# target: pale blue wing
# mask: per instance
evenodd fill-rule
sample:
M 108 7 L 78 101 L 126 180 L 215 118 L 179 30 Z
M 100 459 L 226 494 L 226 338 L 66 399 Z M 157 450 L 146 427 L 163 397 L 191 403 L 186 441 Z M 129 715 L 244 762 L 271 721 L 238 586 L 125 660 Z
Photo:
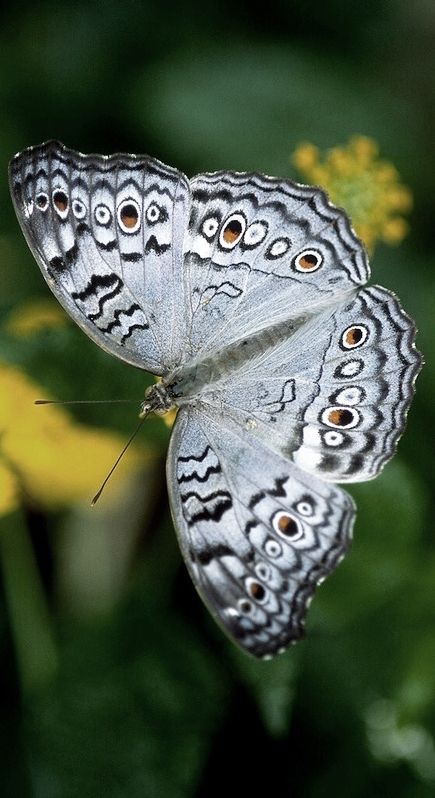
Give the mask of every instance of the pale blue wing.
M 266 447 L 257 439 L 247 437 L 232 421 L 225 424 L 219 412 L 199 407 L 179 410 L 170 444 L 167 472 L 172 513 L 183 555 L 197 590 L 215 618 L 233 640 L 249 653 L 258 657 L 269 658 L 303 635 L 305 615 L 316 586 L 333 570 L 344 555 L 350 542 L 354 513 L 352 499 L 341 490 L 309 475 Z
M 189 358 L 204 356 L 287 320 L 298 320 L 321 309 L 340 298 L 344 299 L 367 280 L 369 273 L 366 255 L 363 247 L 351 228 L 347 216 L 331 204 L 322 190 L 255 174 L 223 172 L 200 175 L 190 181 L 192 197 L 188 234 L 185 243 L 185 267 L 186 297 L 190 298 Z
M 111 156 L 80 155 L 55 141 L 27 149 L 13 158 L 10 164 L 10 188 L 18 218 L 28 243 L 50 287 L 66 310 L 85 332 L 105 350 L 138 367 L 162 374 L 179 362 L 186 345 L 185 299 L 183 295 L 183 239 L 188 217 L 189 187 L 184 175 L 152 158 L 120 154 Z
M 315 316 L 273 343 L 270 336 L 258 337 L 255 348 L 237 347 L 243 358 L 238 365 L 235 353 L 231 362 L 236 367 L 226 371 L 226 360 L 222 358 L 220 374 L 211 385 L 202 387 L 201 398 L 221 410 L 224 417 L 232 418 L 248 437 L 261 439 L 267 447 L 291 459 L 300 467 L 324 479 L 338 482 L 367 480 L 375 476 L 394 453 L 398 439 L 403 431 L 407 412 L 414 393 L 414 383 L 422 360 L 414 345 L 415 327 L 392 293 L 378 286 L 362 289 L 350 300 Z

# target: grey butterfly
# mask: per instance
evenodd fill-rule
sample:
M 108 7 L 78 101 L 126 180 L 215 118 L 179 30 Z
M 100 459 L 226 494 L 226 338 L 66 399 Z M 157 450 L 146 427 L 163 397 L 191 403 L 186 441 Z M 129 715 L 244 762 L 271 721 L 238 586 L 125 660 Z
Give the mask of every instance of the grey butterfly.
M 119 154 L 110 157 L 78 154 L 53 141 L 15 155 L 10 165 L 10 188 L 22 230 L 49 286 L 70 315 L 97 344 L 128 363 L 161 376 L 163 381 L 148 389 L 141 413 L 179 408 L 166 461 L 171 511 L 182 551 L 195 586 L 216 620 L 237 644 L 254 656 L 268 658 L 303 636 L 305 613 L 316 587 L 342 559 L 350 542 L 355 511 L 352 498 L 334 484 L 373 478 L 393 454 L 404 425 L 421 359 L 414 345 L 415 327 L 393 294 L 380 286 L 362 288 L 370 275 L 365 252 L 343 211 L 334 207 L 321 189 L 251 173 L 221 172 L 203 174 L 188 180 L 183 174 L 151 157 Z

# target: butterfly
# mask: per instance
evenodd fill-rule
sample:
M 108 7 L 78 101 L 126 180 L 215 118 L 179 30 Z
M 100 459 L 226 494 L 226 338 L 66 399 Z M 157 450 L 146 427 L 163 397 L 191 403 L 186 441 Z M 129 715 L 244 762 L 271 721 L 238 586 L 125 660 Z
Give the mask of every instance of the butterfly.
M 306 612 L 316 587 L 341 561 L 350 543 L 355 510 L 351 497 L 335 484 L 373 479 L 394 453 L 414 391 L 421 358 L 414 344 L 415 328 L 394 294 L 379 286 L 364 287 L 370 275 L 366 254 L 344 211 L 333 206 L 322 189 L 252 173 L 221 171 L 191 178 L 151 157 L 122 154 L 107 156 L 78 154 L 53 140 L 18 153 L 10 163 L 10 191 L 22 230 L 51 290 L 78 325 L 106 352 L 163 378 L 146 392 L 141 414 L 178 409 L 167 458 L 167 479 L 171 510 L 182 553 L 195 586 L 217 622 L 236 643 L 253 656 L 267 659 L 303 636 Z

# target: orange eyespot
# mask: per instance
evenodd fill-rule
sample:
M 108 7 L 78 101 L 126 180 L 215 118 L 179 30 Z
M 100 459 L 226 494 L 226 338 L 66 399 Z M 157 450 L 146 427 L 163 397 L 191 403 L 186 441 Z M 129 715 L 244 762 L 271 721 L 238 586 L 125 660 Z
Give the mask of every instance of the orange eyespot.
M 245 231 L 246 227 L 246 221 L 243 215 L 239 213 L 232 215 L 224 224 L 220 234 L 219 240 L 221 245 L 224 249 L 231 249 L 239 242 Z
M 323 256 L 318 250 L 312 249 L 306 249 L 297 255 L 294 259 L 293 264 L 295 269 L 300 272 L 313 272 L 320 268 L 323 262 Z
M 286 538 L 293 540 L 299 539 L 303 534 L 303 530 L 300 521 L 292 515 L 283 511 L 279 511 L 273 516 L 272 523 L 273 527 L 278 534 Z
M 56 209 L 61 213 L 67 212 L 68 204 L 68 199 L 65 193 L 60 190 L 58 190 L 53 193 L 53 203 Z
M 140 225 L 139 212 L 138 204 L 134 200 L 130 199 L 120 204 L 118 211 L 118 220 L 121 227 L 125 232 L 132 233 L 136 232 Z
M 354 427 L 359 423 L 360 419 L 358 411 L 353 408 L 336 406 L 336 407 L 325 408 L 321 416 L 321 421 L 328 426 L 343 428 L 350 428 Z
M 264 588 L 260 583 L 252 581 L 249 586 L 250 593 L 254 599 L 260 601 L 264 599 L 266 592 Z
M 126 205 L 122 210 L 120 216 L 121 216 L 121 220 L 124 226 L 130 229 L 134 227 L 137 222 L 138 216 L 136 208 L 132 205 Z
M 343 332 L 341 340 L 342 346 L 346 349 L 353 349 L 359 347 L 367 340 L 369 332 L 365 325 L 352 325 Z
M 223 232 L 223 238 L 225 242 L 230 244 L 235 242 L 241 235 L 242 231 L 242 227 L 241 223 L 237 220 L 233 220 L 226 225 Z
M 328 412 L 328 419 L 329 423 L 338 426 L 344 426 L 348 424 L 352 419 L 352 414 L 348 411 L 341 409 L 336 409 Z

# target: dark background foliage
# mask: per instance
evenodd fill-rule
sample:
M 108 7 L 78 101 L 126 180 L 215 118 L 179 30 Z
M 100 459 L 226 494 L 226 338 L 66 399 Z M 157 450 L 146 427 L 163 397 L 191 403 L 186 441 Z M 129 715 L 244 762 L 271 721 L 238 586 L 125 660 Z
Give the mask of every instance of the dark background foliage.
M 92 538 L 94 521 L 74 506 L 54 514 L 34 505 L 11 517 L 2 546 L 5 586 L 0 602 L 1 668 L 0 779 L 3 795 L 49 798 L 197 796 L 232 793 L 319 796 L 432 796 L 435 788 L 435 555 L 433 529 L 434 353 L 434 271 L 433 240 L 435 7 L 431 0 L 346 0 L 271 2 L 260 8 L 234 3 L 91 2 L 60 3 L 19 1 L 0 12 L 0 199 L 1 315 L 31 298 L 49 293 L 20 235 L 8 195 L 6 173 L 8 158 L 24 147 L 54 137 L 83 152 L 148 152 L 188 173 L 231 167 L 291 176 L 290 153 L 302 139 L 324 148 L 344 143 L 353 133 L 372 136 L 415 194 L 410 235 L 397 250 L 379 244 L 372 260 L 374 280 L 395 290 L 420 327 L 419 346 L 427 359 L 399 453 L 377 481 L 352 488 L 359 509 L 352 552 L 317 594 L 309 615 L 307 640 L 274 662 L 258 664 L 237 651 L 214 626 L 194 593 L 178 552 L 167 507 L 162 461 L 169 433 L 160 420 L 150 421 L 142 433 L 160 452 L 148 477 L 151 486 L 120 586 L 104 603 L 95 591 L 87 601 L 59 588 L 68 535 L 84 529 L 81 567 L 92 585 L 97 579 L 99 566 L 86 542 Z M 2 344 L 2 356 L 60 396 L 110 398 L 122 388 L 127 396 L 143 392 L 144 376 L 103 354 L 71 325 L 66 330 L 45 332 L 18 347 Z M 27 632 L 27 661 L 32 662 L 32 592 L 25 564 L 35 556 L 48 610 L 47 624 L 55 641 L 58 666 L 42 679 L 23 674 L 17 643 L 17 612 Z M 135 416 L 114 410 L 81 409 L 77 419 L 128 433 Z M 16 561 L 15 546 L 24 552 L 30 539 L 32 549 Z M 123 539 L 122 513 L 115 532 Z

